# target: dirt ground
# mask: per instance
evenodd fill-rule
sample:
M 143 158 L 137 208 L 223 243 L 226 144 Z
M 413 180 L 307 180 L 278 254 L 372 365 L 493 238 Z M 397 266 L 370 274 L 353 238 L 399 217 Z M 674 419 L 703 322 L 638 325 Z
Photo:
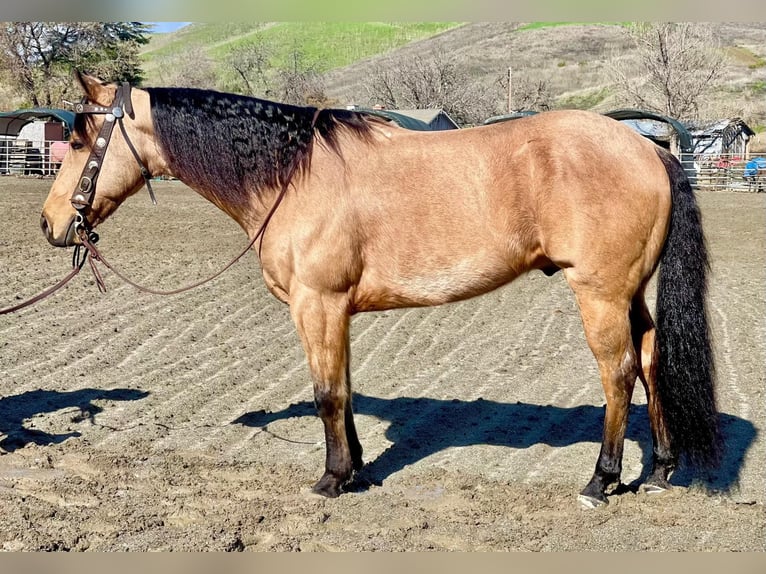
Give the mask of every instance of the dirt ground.
M 213 283 L 180 296 L 143 295 L 105 271 L 108 292 L 101 294 L 85 271 L 64 290 L 33 307 L 0 320 L 0 548 L 7 550 L 143 551 L 148 550 L 346 551 L 369 550 L 560 550 L 763 550 L 766 543 L 764 410 L 766 406 L 766 194 L 701 193 L 699 197 L 713 261 L 710 308 L 717 361 L 719 402 L 728 447 L 722 469 L 700 478 L 681 470 L 672 478 L 676 488 L 656 498 L 637 492 L 651 448 L 643 389 L 636 388 L 625 450 L 623 486 L 601 510 L 580 509 L 575 497 L 591 475 L 599 449 L 604 399 L 594 360 L 585 343 L 573 297 L 560 273 L 549 279 L 538 271 L 484 297 L 443 307 L 367 314 L 353 318 L 352 347 L 356 420 L 367 464 L 348 493 L 332 501 L 309 494 L 324 464 L 323 430 L 311 407 L 312 393 L 305 361 L 286 307 L 265 291 L 255 255 L 250 255 Z M 130 200 L 100 230 L 102 252 L 140 282 L 169 289 L 209 274 L 244 247 L 245 236 L 234 223 L 178 182 L 158 182 L 156 208 L 143 193 Z M 0 210 L 5 220 L 0 238 L 0 308 L 33 295 L 68 273 L 71 252 L 49 247 L 38 228 L 39 213 L 51 180 L 1 177 Z

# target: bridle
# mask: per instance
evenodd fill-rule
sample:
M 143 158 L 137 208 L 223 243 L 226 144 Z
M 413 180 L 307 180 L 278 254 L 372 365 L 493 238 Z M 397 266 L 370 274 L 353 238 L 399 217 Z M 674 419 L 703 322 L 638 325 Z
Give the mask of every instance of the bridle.
M 86 215 L 93 205 L 99 173 L 114 129 L 115 123 L 119 124 L 122 135 L 130 151 L 138 164 L 152 202 L 156 205 L 156 199 L 151 184 L 152 175 L 140 157 L 135 147 L 128 136 L 123 121 L 126 114 L 132 119 L 135 117 L 131 98 L 131 85 L 127 82 L 123 82 L 117 87 L 112 105 L 108 107 L 88 103 L 86 98 L 74 106 L 74 111 L 79 114 L 104 115 L 104 121 L 94 142 L 75 189 L 70 199 L 71 204 L 77 212 L 74 224 L 76 233 L 86 232 L 91 244 L 97 243 L 98 236 L 90 227 Z

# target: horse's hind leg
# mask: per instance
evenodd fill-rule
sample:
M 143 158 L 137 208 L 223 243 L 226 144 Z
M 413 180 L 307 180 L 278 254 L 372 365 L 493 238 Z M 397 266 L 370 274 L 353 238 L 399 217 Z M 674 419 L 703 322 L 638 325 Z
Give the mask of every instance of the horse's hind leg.
M 655 330 L 655 326 L 645 302 L 643 289 L 634 297 L 630 315 L 634 348 L 640 349 L 639 362 L 639 375 L 646 392 L 649 417 L 653 441 L 653 457 L 651 474 L 642 486 L 643 490 L 650 493 L 660 492 L 670 488 L 668 480 L 677 463 L 665 424 L 664 417 L 656 387 L 657 353 Z
M 317 292 L 313 290 L 299 288 L 291 292 L 291 313 L 299 333 L 307 358 L 314 385 L 314 397 L 316 408 L 325 428 L 326 450 L 325 474 L 313 487 L 314 492 L 329 497 L 337 497 L 342 491 L 343 485 L 350 480 L 354 469 L 362 468 L 362 449 L 357 436 L 353 421 L 349 372 L 349 318 L 346 294 Z
M 619 484 L 622 467 L 622 456 L 630 402 L 637 375 L 637 360 L 632 341 L 629 317 L 629 299 L 621 297 L 607 297 L 585 286 L 579 285 L 567 276 L 575 293 L 581 313 L 587 341 L 597 361 L 606 400 L 606 408 L 601 449 L 593 476 L 578 498 L 584 506 L 594 507 L 607 503 L 606 490 Z

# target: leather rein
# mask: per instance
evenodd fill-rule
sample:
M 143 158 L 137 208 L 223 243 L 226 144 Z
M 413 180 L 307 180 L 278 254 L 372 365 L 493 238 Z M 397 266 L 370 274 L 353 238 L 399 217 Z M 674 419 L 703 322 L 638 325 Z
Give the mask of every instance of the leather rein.
M 95 197 L 96 185 L 105 154 L 116 122 L 119 126 L 123 137 L 134 158 L 138 164 L 152 202 L 156 205 L 156 199 L 150 182 L 152 175 L 140 157 L 129 137 L 123 123 L 125 115 L 134 118 L 131 96 L 131 85 L 124 81 L 117 89 L 111 106 L 107 107 L 88 103 L 85 99 L 74 106 L 74 111 L 79 114 L 93 114 L 104 115 L 104 121 L 70 200 L 77 213 L 74 223 L 76 232 L 81 242 L 75 248 L 72 260 L 72 269 L 69 274 L 56 284 L 28 300 L 13 306 L 0 309 L 0 315 L 11 313 L 27 307 L 51 295 L 63 287 L 78 274 L 87 261 L 94 276 L 96 284 L 101 292 L 106 292 L 106 287 L 96 262 L 100 262 L 122 280 L 140 291 L 157 295 L 174 295 L 196 288 L 220 276 L 251 250 L 260 236 L 262 246 L 262 236 L 274 213 L 281 203 L 287 190 L 289 182 L 283 182 L 277 197 L 257 232 L 243 250 L 233 259 L 215 274 L 192 284 L 172 290 L 159 290 L 143 286 L 133 281 L 107 261 L 95 245 L 99 239 L 98 235 L 91 227 L 87 219 L 87 212 L 91 210 Z M 321 110 L 317 108 L 312 121 L 312 130 Z

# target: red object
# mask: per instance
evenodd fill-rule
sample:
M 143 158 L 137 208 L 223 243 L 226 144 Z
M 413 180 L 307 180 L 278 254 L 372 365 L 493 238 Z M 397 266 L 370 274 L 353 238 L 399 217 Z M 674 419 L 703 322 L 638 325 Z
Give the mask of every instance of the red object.
M 69 143 L 65 141 L 56 141 L 51 144 L 50 149 L 50 161 L 54 163 L 61 163 L 66 155 L 69 149 Z

